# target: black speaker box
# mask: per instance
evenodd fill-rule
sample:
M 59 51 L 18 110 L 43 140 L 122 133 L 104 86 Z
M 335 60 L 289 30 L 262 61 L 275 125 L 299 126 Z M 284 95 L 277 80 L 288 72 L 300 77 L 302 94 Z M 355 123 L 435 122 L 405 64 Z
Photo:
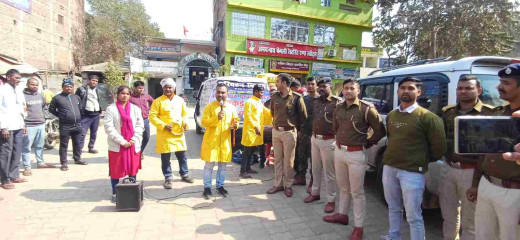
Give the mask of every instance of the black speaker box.
M 125 179 L 116 185 L 116 191 L 117 195 L 116 204 L 116 211 L 132 211 L 136 212 L 140 211 L 140 210 L 143 205 L 143 181 L 131 181 L 134 179 L 127 181 L 129 179 Z

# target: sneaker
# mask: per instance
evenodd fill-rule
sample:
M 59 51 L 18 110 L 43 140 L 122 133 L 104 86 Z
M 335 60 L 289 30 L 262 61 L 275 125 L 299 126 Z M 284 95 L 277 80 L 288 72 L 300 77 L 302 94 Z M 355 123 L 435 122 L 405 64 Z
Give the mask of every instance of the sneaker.
M 111 203 L 116 204 L 117 198 L 116 194 L 112 194 L 111 201 Z
M 32 173 L 31 169 L 25 169 L 23 172 L 23 176 L 31 176 L 32 174 Z
M 188 183 L 193 183 L 194 182 L 193 179 L 188 176 L 184 176 L 183 178 L 182 176 L 182 181 Z
M 227 197 L 228 193 L 227 190 L 224 189 L 224 187 L 218 187 L 217 189 L 217 193 L 223 197 Z
M 211 188 L 204 188 L 204 190 L 203 195 L 204 199 L 209 200 L 211 198 L 212 194 Z
M 172 179 L 166 179 L 164 183 L 164 188 L 167 189 L 172 189 Z
M 99 151 L 95 149 L 89 149 L 88 152 L 92 154 L 97 154 Z

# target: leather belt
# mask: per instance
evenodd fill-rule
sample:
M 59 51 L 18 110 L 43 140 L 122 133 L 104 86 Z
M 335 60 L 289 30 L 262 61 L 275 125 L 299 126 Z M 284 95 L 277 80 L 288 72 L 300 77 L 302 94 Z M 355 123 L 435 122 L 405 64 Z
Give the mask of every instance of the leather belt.
M 314 136 L 316 139 L 323 140 L 328 140 L 333 139 L 336 137 L 333 135 L 324 135 L 314 134 Z
M 502 187 L 510 189 L 520 189 L 520 181 L 504 180 L 491 176 L 485 173 L 482 175 L 491 183 L 500 187 Z
M 281 127 L 273 126 L 273 128 L 279 131 L 291 131 L 295 129 L 294 127 Z
M 364 150 L 363 146 L 351 146 L 341 145 L 341 149 L 344 150 L 351 152 L 356 151 L 362 151 Z

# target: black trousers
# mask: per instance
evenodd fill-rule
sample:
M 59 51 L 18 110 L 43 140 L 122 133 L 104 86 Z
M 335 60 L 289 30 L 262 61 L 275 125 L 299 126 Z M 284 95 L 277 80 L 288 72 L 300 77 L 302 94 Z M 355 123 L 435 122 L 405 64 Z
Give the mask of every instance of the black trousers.
M 82 144 L 83 137 L 82 128 L 80 124 L 76 125 L 72 125 L 60 126 L 60 145 L 59 150 L 60 158 L 60 162 L 62 165 L 67 163 L 67 151 L 70 137 L 72 138 L 73 150 L 73 158 L 75 162 L 79 161 L 81 160 Z
M 260 156 L 260 161 L 261 163 L 265 163 L 265 146 L 263 145 L 260 145 L 256 146 L 249 146 L 251 147 L 244 146 L 244 150 L 242 155 L 241 168 L 240 173 L 244 173 L 250 170 L 251 157 L 252 153 L 253 153 L 258 149 Z
M 10 183 L 11 181 L 19 178 L 19 169 L 21 157 L 22 147 L 23 133 L 23 129 L 9 131 L 9 138 L 5 139 L 0 136 L 0 179 L 2 184 L 6 183 Z

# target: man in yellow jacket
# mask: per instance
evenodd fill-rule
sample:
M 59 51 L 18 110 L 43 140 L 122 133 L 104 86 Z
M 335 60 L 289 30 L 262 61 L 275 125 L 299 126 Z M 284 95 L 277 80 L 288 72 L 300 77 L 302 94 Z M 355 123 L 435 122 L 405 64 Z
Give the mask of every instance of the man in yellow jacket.
M 188 169 L 186 152 L 186 144 L 184 132 L 187 130 L 186 116 L 187 114 L 185 101 L 180 97 L 175 94 L 176 82 L 170 78 L 166 78 L 161 81 L 161 85 L 163 89 L 163 95 L 153 101 L 149 115 L 150 122 L 157 128 L 156 145 L 156 152 L 161 154 L 161 165 L 163 174 L 165 178 L 164 189 L 172 189 L 172 170 L 170 162 L 171 154 L 173 151 L 177 158 L 179 165 L 179 173 L 183 181 L 189 183 L 193 183 L 193 181 L 188 175 Z
M 221 83 L 217 85 L 215 94 L 216 100 L 206 106 L 202 116 L 201 125 L 206 128 L 203 138 L 201 150 L 201 160 L 206 161 L 203 177 L 204 187 L 203 197 L 208 200 L 211 196 L 212 178 L 213 169 L 216 163 L 218 167 L 216 177 L 216 185 L 218 194 L 226 198 L 228 192 L 224 189 L 224 185 L 226 170 L 226 164 L 232 160 L 231 129 L 237 129 L 240 120 L 235 107 L 226 101 L 228 92 L 227 85 Z
M 240 176 L 242 178 L 252 178 L 250 174 L 259 173 L 255 170 L 251 169 L 250 162 L 251 154 L 258 149 L 259 152 L 264 150 L 259 148 L 263 146 L 264 125 L 269 125 L 272 121 L 272 117 L 269 109 L 264 106 L 260 99 L 261 99 L 264 91 L 264 85 L 258 84 L 253 87 L 253 95 L 250 99 L 246 101 L 244 108 L 244 120 L 242 132 L 242 138 L 241 143 L 244 147 L 244 151 L 242 157 Z

